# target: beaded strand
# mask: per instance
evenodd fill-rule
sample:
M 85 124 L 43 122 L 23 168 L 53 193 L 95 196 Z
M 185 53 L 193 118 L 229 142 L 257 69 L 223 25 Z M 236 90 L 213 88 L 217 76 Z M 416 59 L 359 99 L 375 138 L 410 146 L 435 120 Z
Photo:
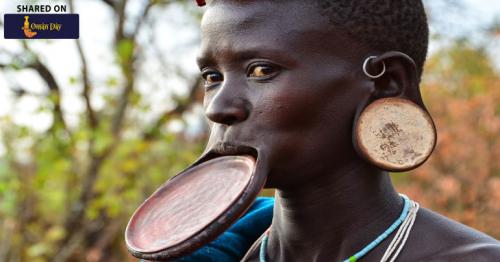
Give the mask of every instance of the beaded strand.
M 399 217 L 395 222 L 373 241 L 349 258 L 344 260 L 343 262 L 355 262 L 364 256 L 378 245 L 384 240 L 401 225 L 385 253 L 381 261 L 387 261 L 392 256 L 391 262 L 394 261 L 399 254 L 405 244 L 415 220 L 419 208 L 418 204 L 410 200 L 406 195 L 400 194 L 404 202 L 404 207 Z M 259 256 L 260 262 L 267 262 L 267 254 L 266 250 L 268 241 L 269 229 L 263 237 L 261 242 Z

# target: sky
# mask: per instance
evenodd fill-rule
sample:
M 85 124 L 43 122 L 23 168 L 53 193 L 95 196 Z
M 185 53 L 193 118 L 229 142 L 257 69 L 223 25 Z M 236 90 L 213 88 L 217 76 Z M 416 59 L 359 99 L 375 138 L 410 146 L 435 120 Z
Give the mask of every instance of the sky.
M 28 71 L 22 72 L 0 72 L 0 119 L 7 117 L 17 124 L 24 125 L 39 131 L 44 131 L 49 127 L 51 120 L 50 113 L 39 109 L 49 106 L 43 104 L 38 97 L 45 93 L 44 84 L 35 73 Z M 108 21 L 112 11 L 98 0 L 76 1 L 76 10 L 80 15 L 80 38 L 84 47 L 87 52 L 92 78 L 96 86 L 104 86 L 109 76 L 119 76 L 119 69 L 116 67 L 108 48 L 111 44 L 111 37 L 109 33 L 112 29 L 114 21 Z M 184 74 L 193 76 L 198 73 L 195 58 L 199 40 L 198 26 L 181 8 L 169 8 L 161 11 L 162 19 L 158 26 L 153 29 L 157 37 L 156 42 L 168 57 L 169 62 L 176 63 Z M 463 5 L 452 6 L 459 12 L 442 7 L 443 0 L 425 0 L 426 4 L 433 7 L 430 15 L 434 22 L 430 32 L 441 32 L 453 36 L 466 36 L 472 38 L 481 37 L 475 34 L 476 28 L 482 28 L 496 19 L 500 24 L 500 0 L 463 0 Z M 80 66 L 73 40 L 53 40 L 49 41 L 31 40 L 30 47 L 39 52 L 49 67 L 57 72 L 57 79 L 61 86 L 65 86 L 63 93 L 62 106 L 69 124 L 75 126 L 78 121 L 78 114 L 83 111 L 84 105 L 80 98 L 81 84 L 71 84 L 70 78 L 78 75 Z M 136 85 L 153 107 L 151 113 L 144 117 L 151 119 L 164 110 L 172 106 L 168 101 L 172 94 L 181 95 L 186 92 L 187 83 L 177 77 L 161 78 L 154 77 L 158 72 L 170 73 L 157 60 L 153 59 L 144 65 L 146 72 Z M 0 32 L 2 38 L 0 42 L 0 62 L 6 61 L 7 53 L 21 51 L 19 44 L 16 40 L 3 39 L 3 32 Z M 2 18 L 4 13 L 15 13 L 17 4 L 28 3 L 32 1 L 20 1 L 0 0 L 0 14 Z M 107 106 L 102 98 L 103 88 L 97 88 L 91 101 L 96 108 Z M 16 99 L 7 86 L 20 86 L 33 94 Z M 133 15 L 137 15 L 137 8 L 143 0 L 132 0 L 128 12 Z M 195 116 L 189 116 L 190 125 L 199 127 L 203 123 Z M 437 50 L 442 43 L 431 41 L 431 52 Z M 494 49 L 495 57 L 500 57 L 500 42 Z M 183 125 L 178 123 L 170 128 L 181 130 Z M 51 1 L 38 1 L 42 3 L 51 3 Z M 159 54 L 150 53 L 151 58 Z M 500 59 L 495 59 L 500 66 Z M 197 108 L 197 113 L 202 109 Z

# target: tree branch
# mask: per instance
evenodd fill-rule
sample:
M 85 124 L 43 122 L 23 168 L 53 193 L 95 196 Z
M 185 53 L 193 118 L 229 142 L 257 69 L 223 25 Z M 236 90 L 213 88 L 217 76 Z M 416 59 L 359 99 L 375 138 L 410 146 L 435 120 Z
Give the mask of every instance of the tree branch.
M 120 96 L 118 104 L 118 108 L 115 114 L 112 119 L 112 124 L 111 129 L 112 133 L 115 138 L 120 135 L 121 129 L 124 121 L 125 115 L 126 110 L 129 103 L 129 98 L 131 93 L 132 93 L 134 85 L 134 79 L 132 78 L 128 79 L 125 87 L 123 91 Z
M 96 128 L 98 124 L 98 120 L 95 112 L 91 104 L 90 94 L 92 89 L 89 76 L 88 64 L 86 58 L 85 54 L 81 45 L 81 41 L 78 39 L 75 40 L 76 44 L 78 53 L 82 64 L 82 68 L 81 73 L 82 71 L 83 87 L 83 92 L 82 94 L 85 102 L 86 108 L 87 120 L 89 125 L 92 129 Z M 74 11 L 74 0 L 69 0 L 70 12 L 73 13 Z
M 32 63 L 26 65 L 27 68 L 33 69 L 37 72 L 47 85 L 48 89 L 49 89 L 50 93 L 54 94 L 54 120 L 53 127 L 59 122 L 64 130 L 70 134 L 70 132 L 64 119 L 62 110 L 61 105 L 61 97 L 60 88 L 54 76 L 47 66 L 41 62 L 37 56 L 35 56 L 35 61 Z
M 197 78 L 190 87 L 189 96 L 183 101 L 178 103 L 176 107 L 169 111 L 163 113 L 155 122 L 149 129 L 147 132 L 143 133 L 143 139 L 148 141 L 156 139 L 160 135 L 160 130 L 166 123 L 166 122 L 174 117 L 178 117 L 180 116 L 191 107 L 192 104 L 199 100 L 201 100 L 202 94 L 200 94 L 202 90 L 199 88 L 201 84 L 201 78 Z
M 126 18 L 125 10 L 128 0 L 123 0 L 120 4 L 117 10 L 118 22 L 116 34 L 115 45 L 118 46 L 123 41 L 129 40 L 132 41 L 132 49 L 130 54 L 126 54 L 130 57 L 122 57 L 121 64 L 122 71 L 125 76 L 126 81 L 125 86 L 120 96 L 118 103 L 118 108 L 114 115 L 112 119 L 112 123 L 111 130 L 116 141 L 120 133 L 122 125 L 124 120 L 125 114 L 129 101 L 130 94 L 133 92 L 134 86 L 134 75 L 133 60 L 135 48 L 135 38 L 127 38 L 124 34 L 124 25 Z
M 66 220 L 65 225 L 66 232 L 70 232 L 62 242 L 60 253 L 71 247 L 73 239 L 86 229 L 83 224 L 85 220 L 85 212 L 90 202 L 95 196 L 94 190 L 93 190 L 103 163 L 112 153 L 120 141 L 120 132 L 123 125 L 126 110 L 129 102 L 129 98 L 134 88 L 134 73 L 132 59 L 127 57 L 122 63 L 121 67 L 126 80 L 125 86 L 119 98 L 117 109 L 111 120 L 111 132 L 113 136 L 113 142 L 102 152 L 98 154 L 93 150 L 93 143 L 90 141 L 89 153 L 90 157 L 90 163 L 83 180 L 80 194 L 78 199 L 74 204 L 70 213 Z M 116 30 L 115 48 L 122 40 L 126 40 L 123 33 L 125 17 L 125 7 L 128 0 L 124 0 L 116 5 L 115 12 L 119 17 L 119 21 Z M 88 98 L 88 106 L 90 106 L 90 100 L 87 95 L 90 89 L 90 83 L 88 80 L 88 72 L 85 68 L 81 68 L 84 75 L 84 87 L 87 80 L 87 91 L 83 94 Z M 77 46 L 81 55 L 82 63 L 86 61 L 81 48 L 77 41 Z M 90 121 L 95 121 L 97 127 L 97 119 Z
M 103 4 L 104 3 L 110 7 L 114 9 L 116 7 L 116 3 L 112 0 L 102 0 Z
M 117 4 L 115 8 L 116 15 L 118 16 L 118 21 L 116 29 L 115 40 L 115 44 L 117 45 L 121 42 L 119 41 L 125 38 L 124 30 L 124 26 L 126 18 L 126 12 L 125 14 L 126 6 L 129 0 L 123 0 L 118 3 Z
M 82 189 L 78 200 L 73 204 L 68 216 L 67 217 L 64 225 L 65 231 L 67 234 L 63 240 L 62 240 L 56 257 L 60 258 L 60 261 L 66 261 L 65 258 L 71 255 L 74 249 L 81 244 L 82 238 L 86 229 L 82 222 L 85 221 L 85 212 L 91 199 L 93 198 L 94 193 L 93 188 L 98 176 L 99 170 L 101 168 L 104 157 L 91 156 L 91 162 L 85 174 L 85 178 L 83 182 Z
M 141 15 L 138 20 L 133 33 L 133 37 L 136 37 L 138 34 L 142 25 L 147 18 L 148 15 L 151 9 L 157 2 L 158 1 L 150 0 L 144 9 Z
M 122 229 L 123 231 L 122 225 L 127 222 L 122 219 L 118 218 L 113 218 L 113 220 L 109 219 L 103 219 L 103 221 L 106 221 L 105 225 L 96 230 L 99 231 L 89 232 L 90 233 L 97 234 L 97 239 L 94 235 L 88 254 L 86 255 L 87 261 L 111 261 L 109 257 L 113 256 L 107 251 L 110 250 L 113 243 L 117 238 L 118 235 L 123 234 Z
M 71 256 L 78 247 L 80 246 L 84 236 L 83 231 L 82 231 L 77 228 L 73 229 L 78 231 L 78 233 L 72 234 L 72 237 L 68 240 L 67 244 L 61 247 L 57 253 L 52 259 L 53 262 L 61 262 L 68 261 Z
M 50 94 L 53 95 L 54 111 L 53 115 L 54 119 L 51 129 L 54 129 L 57 124 L 60 123 L 62 127 L 71 139 L 71 133 L 67 126 L 66 122 L 64 118 L 63 113 L 61 106 L 61 90 L 59 85 L 56 80 L 54 74 L 50 70 L 40 59 L 38 55 L 31 50 L 28 46 L 26 42 L 22 42 L 23 49 L 25 50 L 24 53 L 29 53 L 34 60 L 21 66 L 24 68 L 34 69 L 46 84 Z M 1 64 L 0 68 L 5 68 L 10 65 Z

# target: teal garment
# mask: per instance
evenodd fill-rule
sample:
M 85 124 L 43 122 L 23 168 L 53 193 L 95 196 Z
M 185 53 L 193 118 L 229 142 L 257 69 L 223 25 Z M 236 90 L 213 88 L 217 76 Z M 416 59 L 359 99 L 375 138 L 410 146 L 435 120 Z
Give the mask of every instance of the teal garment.
M 270 227 L 273 215 L 274 198 L 269 198 L 259 197 L 242 217 L 217 239 L 199 249 L 191 254 L 175 261 L 180 262 L 229 262 L 240 261 L 254 242 Z

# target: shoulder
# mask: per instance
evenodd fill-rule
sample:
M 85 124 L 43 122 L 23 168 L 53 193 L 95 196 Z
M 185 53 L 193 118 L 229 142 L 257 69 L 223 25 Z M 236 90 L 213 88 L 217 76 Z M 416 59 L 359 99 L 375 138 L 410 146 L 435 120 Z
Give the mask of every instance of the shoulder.
M 492 243 L 479 243 L 475 244 L 469 243 L 467 244 L 458 246 L 454 248 L 441 253 L 436 255 L 431 259 L 430 257 L 428 261 L 456 261 L 458 262 L 475 261 L 479 262 L 500 261 L 500 245 Z
M 416 221 L 406 245 L 397 261 L 423 261 L 436 262 L 447 261 L 466 262 L 473 261 L 477 262 L 488 261 L 500 261 L 500 242 L 497 240 L 485 234 L 467 226 L 452 220 L 425 208 L 421 208 L 418 213 Z M 242 261 L 249 262 L 259 261 L 259 251 L 261 239 L 260 237 L 249 249 Z
M 419 212 L 413 230 L 407 243 L 406 256 L 402 254 L 405 257 L 417 258 L 423 261 L 500 261 L 500 242 L 497 240 L 485 234 L 467 226 L 447 218 L 428 209 L 422 208 Z

